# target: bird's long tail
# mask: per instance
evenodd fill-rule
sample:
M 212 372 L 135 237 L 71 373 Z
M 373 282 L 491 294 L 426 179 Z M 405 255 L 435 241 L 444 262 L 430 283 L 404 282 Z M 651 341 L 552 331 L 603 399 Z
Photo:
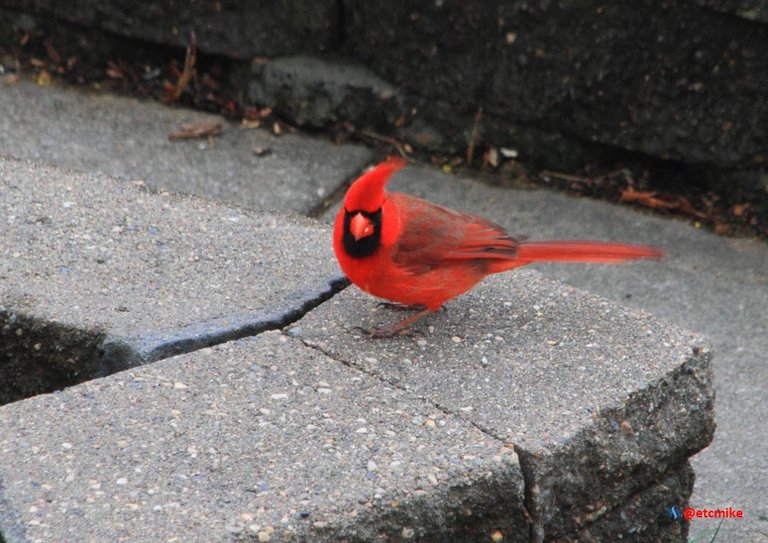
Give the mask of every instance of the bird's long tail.
M 519 244 L 516 260 L 528 263 L 540 261 L 551 262 L 583 262 L 606 263 L 617 263 L 629 260 L 653 258 L 661 258 L 666 254 L 660 249 L 648 246 L 605 242 L 583 241 L 525 241 Z

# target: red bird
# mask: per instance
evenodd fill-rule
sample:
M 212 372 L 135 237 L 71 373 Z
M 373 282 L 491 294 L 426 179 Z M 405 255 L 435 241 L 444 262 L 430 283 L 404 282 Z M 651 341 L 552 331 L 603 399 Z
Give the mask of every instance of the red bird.
M 368 293 L 418 310 L 416 314 L 390 326 L 369 331 L 372 336 L 385 337 L 400 333 L 417 320 L 440 309 L 445 302 L 469 290 L 486 276 L 539 261 L 589 262 L 612 263 L 645 258 L 661 258 L 665 252 L 649 246 L 583 241 L 528 241 L 523 237 L 510 236 L 501 226 L 480 217 L 452 210 L 407 194 L 385 191 L 385 186 L 390 176 L 405 165 L 404 159 L 391 157 L 357 179 L 350 187 L 335 221 L 334 236 L 334 250 L 342 270 L 353 283 Z

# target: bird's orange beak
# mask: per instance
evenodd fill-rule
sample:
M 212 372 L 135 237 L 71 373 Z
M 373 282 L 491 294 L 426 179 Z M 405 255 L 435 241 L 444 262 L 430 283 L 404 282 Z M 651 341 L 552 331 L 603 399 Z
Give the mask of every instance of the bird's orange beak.
M 352 218 L 350 222 L 350 232 L 356 241 L 374 234 L 374 226 L 370 220 L 361 213 L 356 213 Z

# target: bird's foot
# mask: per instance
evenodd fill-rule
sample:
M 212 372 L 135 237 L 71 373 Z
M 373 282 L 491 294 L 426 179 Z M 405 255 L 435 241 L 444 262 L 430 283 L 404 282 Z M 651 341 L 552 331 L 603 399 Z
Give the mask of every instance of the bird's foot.
M 362 331 L 371 338 L 383 338 L 392 337 L 398 335 L 407 335 L 407 330 L 410 325 L 427 315 L 437 310 L 435 309 L 430 309 L 424 306 L 416 306 L 408 308 L 420 310 L 417 313 L 396 323 L 381 328 L 375 327 L 369 330 L 359 327 L 354 328 Z M 408 306 L 399 306 L 403 308 Z

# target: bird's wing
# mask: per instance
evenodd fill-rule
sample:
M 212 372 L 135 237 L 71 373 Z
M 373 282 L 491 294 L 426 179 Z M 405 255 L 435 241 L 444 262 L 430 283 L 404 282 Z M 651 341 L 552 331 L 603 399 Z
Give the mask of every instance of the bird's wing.
M 502 227 L 488 220 L 472 215 L 452 210 L 412 196 L 399 193 L 389 193 L 388 196 L 400 214 L 402 229 L 398 242 L 393 252 L 393 263 L 415 274 L 425 273 L 446 260 L 506 260 L 515 258 L 521 238 L 515 238 L 506 233 Z

